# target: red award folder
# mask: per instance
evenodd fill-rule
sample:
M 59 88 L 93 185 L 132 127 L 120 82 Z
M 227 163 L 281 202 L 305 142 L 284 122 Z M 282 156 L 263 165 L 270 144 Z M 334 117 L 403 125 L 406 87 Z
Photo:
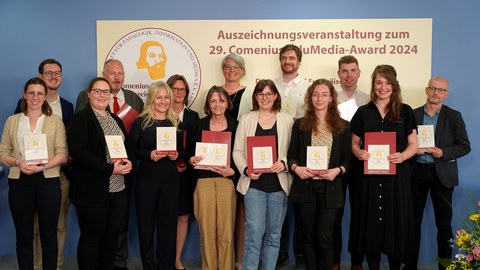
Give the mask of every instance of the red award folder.
M 129 105 L 126 103 L 124 103 L 117 113 L 118 117 L 123 121 L 125 128 L 128 134 L 130 133 L 130 130 L 133 123 L 139 114 L 139 112 L 138 112 Z
M 202 142 L 209 143 L 213 143 L 226 144 L 228 145 L 227 149 L 227 166 L 230 166 L 231 154 L 231 132 L 229 131 L 214 131 L 202 130 Z M 211 166 L 205 165 L 197 165 L 196 164 L 195 169 L 210 169 Z
M 267 136 L 253 136 L 247 137 L 247 163 L 249 173 L 270 173 L 272 172 L 270 168 L 277 160 L 277 153 L 275 137 L 276 136 L 271 135 Z M 261 151 L 256 153 L 257 155 L 254 154 L 254 149 L 259 147 L 271 147 L 272 156 L 266 155 Z M 256 158 L 258 164 L 265 162 L 268 167 L 261 166 L 261 168 L 254 167 L 254 158 Z
M 370 161 L 375 165 L 374 168 L 369 168 L 369 161 L 367 160 L 364 161 L 364 174 L 396 175 L 396 164 L 389 162 L 385 160 L 387 156 L 396 152 L 396 132 L 366 132 L 365 135 L 364 145 L 364 149 L 370 152 Z M 387 154 L 381 147 L 386 145 L 390 146 Z M 380 167 L 387 166 L 384 162 L 388 162 L 388 167 L 379 169 L 375 167 Z M 378 146 L 376 150 L 374 146 Z

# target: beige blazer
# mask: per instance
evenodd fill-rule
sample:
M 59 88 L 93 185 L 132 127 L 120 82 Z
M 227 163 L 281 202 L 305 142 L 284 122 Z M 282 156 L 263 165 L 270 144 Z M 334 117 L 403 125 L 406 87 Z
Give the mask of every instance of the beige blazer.
M 237 189 L 241 194 L 245 195 L 248 190 L 250 183 L 250 179 L 243 173 L 247 165 L 247 153 L 246 136 L 254 136 L 258 122 L 258 111 L 254 111 L 242 116 L 238 125 L 235 138 L 234 147 L 232 155 L 235 163 L 241 175 L 237 185 Z M 277 122 L 278 147 L 277 151 L 278 159 L 284 162 L 286 167 L 286 171 L 278 173 L 280 185 L 288 196 L 292 182 L 292 176 L 288 171 L 287 153 L 290 141 L 292 125 L 293 125 L 293 118 L 288 114 L 280 112 L 276 114 Z
M 53 158 L 56 155 L 60 154 L 64 156 L 65 162 L 68 156 L 68 152 L 65 128 L 63 122 L 58 116 L 53 115 L 51 116 L 45 117 L 43 124 L 42 133 L 46 134 L 47 140 L 48 155 L 49 159 Z M 21 117 L 22 117 L 23 113 L 19 113 L 8 117 L 4 126 L 0 146 L 0 162 L 5 163 L 5 157 L 11 156 L 17 159 L 21 158 L 21 157 L 17 140 L 17 134 Z M 60 167 L 62 166 L 56 166 L 45 171 L 44 174 L 45 178 L 50 178 L 59 177 Z M 20 175 L 20 168 L 15 166 L 10 168 L 8 179 L 19 179 Z

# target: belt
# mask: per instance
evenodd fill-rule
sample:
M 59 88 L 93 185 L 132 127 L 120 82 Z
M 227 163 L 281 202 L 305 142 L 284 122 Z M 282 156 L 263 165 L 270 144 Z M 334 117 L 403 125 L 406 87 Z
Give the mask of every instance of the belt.
M 416 162 L 416 166 L 430 169 L 434 169 L 435 167 L 434 163 L 426 163 Z

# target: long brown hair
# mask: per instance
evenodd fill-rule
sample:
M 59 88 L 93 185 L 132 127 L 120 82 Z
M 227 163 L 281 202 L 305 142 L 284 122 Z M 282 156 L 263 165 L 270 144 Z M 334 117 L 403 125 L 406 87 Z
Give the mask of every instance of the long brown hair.
M 312 101 L 312 95 L 315 88 L 319 85 L 325 85 L 328 87 L 332 101 L 328 105 L 326 117 L 326 122 L 328 130 L 334 135 L 342 134 L 345 130 L 345 126 L 344 122 L 341 118 L 337 106 L 337 93 L 334 88 L 332 84 L 329 80 L 323 79 L 316 79 L 309 87 L 305 96 L 305 111 L 304 116 L 301 123 L 300 128 L 305 131 L 313 131 L 313 133 L 319 133 L 319 128 L 318 126 L 319 120 L 316 115 L 314 107 Z
M 371 91 L 370 95 L 372 102 L 375 102 L 377 98 L 375 91 L 375 78 L 377 74 L 381 76 L 386 79 L 388 83 L 392 85 L 392 93 L 390 98 L 390 102 L 386 105 L 386 118 L 390 121 L 394 123 L 402 122 L 400 117 L 401 107 L 402 103 L 401 90 L 399 83 L 397 79 L 397 74 L 393 66 L 389 65 L 378 65 L 372 74 L 372 80 Z

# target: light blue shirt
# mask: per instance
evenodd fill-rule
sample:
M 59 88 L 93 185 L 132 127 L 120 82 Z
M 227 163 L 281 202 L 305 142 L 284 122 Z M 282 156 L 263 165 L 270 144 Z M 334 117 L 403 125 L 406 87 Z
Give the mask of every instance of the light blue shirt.
M 426 106 L 424 106 L 423 123 L 423 125 L 432 125 L 434 126 L 434 130 L 436 130 L 436 127 L 439 113 L 441 109 L 442 108 L 438 109 L 432 118 L 428 113 L 426 109 Z M 417 159 L 417 162 L 421 163 L 432 164 L 434 163 L 434 159 L 432 155 L 430 154 L 422 154 L 424 155 L 420 155 Z

